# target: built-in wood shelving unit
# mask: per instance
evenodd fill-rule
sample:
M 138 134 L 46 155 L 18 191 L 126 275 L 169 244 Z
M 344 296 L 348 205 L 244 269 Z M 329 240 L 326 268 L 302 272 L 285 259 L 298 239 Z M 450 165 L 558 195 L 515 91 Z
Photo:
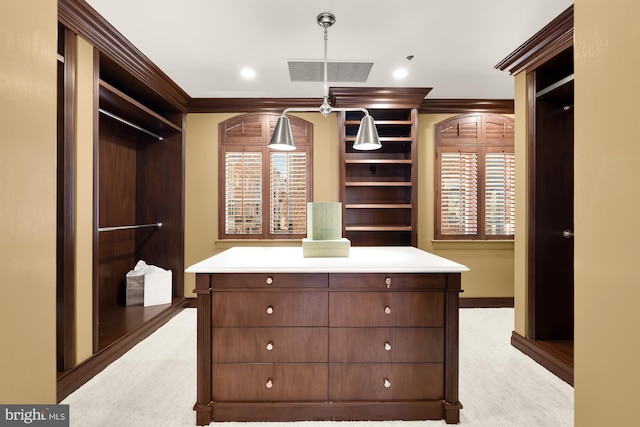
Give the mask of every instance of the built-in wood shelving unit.
M 374 117 L 383 148 L 373 151 L 358 151 L 353 149 L 353 145 L 362 114 L 361 112 L 344 112 L 341 119 L 342 191 L 343 212 L 345 236 L 355 245 L 383 245 L 387 246 L 408 245 L 415 245 L 415 217 L 416 200 L 415 181 L 416 159 L 416 133 L 417 111 L 413 109 L 390 109 L 388 110 L 370 110 L 370 114 Z

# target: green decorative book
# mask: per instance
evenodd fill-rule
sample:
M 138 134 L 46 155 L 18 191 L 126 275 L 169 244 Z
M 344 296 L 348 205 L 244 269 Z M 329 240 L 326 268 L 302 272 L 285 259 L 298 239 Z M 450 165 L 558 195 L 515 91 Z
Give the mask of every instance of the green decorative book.
M 342 236 L 342 204 L 339 202 L 309 202 L 307 205 L 307 238 L 302 239 L 303 257 L 349 257 L 350 241 Z
M 313 240 L 338 240 L 342 238 L 342 204 L 339 202 L 307 202 L 307 238 Z
M 348 239 L 344 238 L 333 240 L 314 240 L 303 238 L 302 241 L 303 257 L 307 258 L 316 257 L 348 257 L 350 249 L 350 242 Z

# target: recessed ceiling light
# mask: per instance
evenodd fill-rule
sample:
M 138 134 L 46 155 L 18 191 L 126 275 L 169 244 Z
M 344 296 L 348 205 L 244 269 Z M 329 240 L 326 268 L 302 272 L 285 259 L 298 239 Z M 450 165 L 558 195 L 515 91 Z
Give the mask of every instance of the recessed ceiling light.
M 241 75 L 245 78 L 249 79 L 254 78 L 256 74 L 254 70 L 250 68 L 243 68 L 241 71 Z
M 401 79 L 407 76 L 408 73 L 406 69 L 402 68 L 395 70 L 393 73 L 394 78 L 399 79 Z

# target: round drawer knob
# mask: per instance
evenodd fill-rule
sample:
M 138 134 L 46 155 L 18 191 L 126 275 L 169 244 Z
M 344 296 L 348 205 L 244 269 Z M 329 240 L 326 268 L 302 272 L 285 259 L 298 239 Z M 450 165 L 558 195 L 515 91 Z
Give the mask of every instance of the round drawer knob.
M 390 343 L 389 342 L 385 342 L 384 347 L 384 348 L 386 351 L 390 351 L 391 349 L 392 348 Z
M 387 378 L 384 378 L 384 380 L 383 384 L 385 388 L 389 388 L 391 387 L 391 383 L 390 382 Z
M 269 378 L 265 385 L 267 389 L 271 389 L 273 386 L 273 381 L 270 379 Z
M 273 282 L 273 278 L 269 276 L 268 278 L 267 276 L 266 283 L 267 285 L 271 285 Z
M 390 288 L 391 284 L 391 279 L 390 277 L 386 277 L 385 279 L 385 283 L 387 288 Z
M 386 306 L 384 310 L 384 312 L 386 315 L 390 315 L 391 313 L 391 308 L 388 306 Z
M 273 314 L 274 310 L 272 306 L 268 306 L 266 310 L 266 313 L 269 315 Z
M 266 346 L 266 349 L 269 351 L 273 350 L 274 347 L 273 342 L 269 341 Z

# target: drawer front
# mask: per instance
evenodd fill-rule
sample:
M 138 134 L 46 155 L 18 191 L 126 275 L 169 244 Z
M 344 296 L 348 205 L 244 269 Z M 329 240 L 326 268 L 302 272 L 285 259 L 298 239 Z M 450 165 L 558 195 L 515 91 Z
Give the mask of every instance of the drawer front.
M 377 400 L 382 401 L 405 400 L 439 400 L 444 399 L 444 365 L 438 363 L 428 364 L 350 364 L 329 364 L 329 399 L 336 401 L 344 400 L 357 401 Z
M 328 359 L 327 349 L 328 333 L 328 328 L 213 328 L 212 341 L 212 354 L 213 362 L 254 362 L 258 363 L 279 362 L 309 362 L 326 363 Z
M 400 362 L 404 363 L 415 362 L 431 362 L 444 363 L 444 328 L 329 328 L 329 361 L 342 363 L 351 362 Z
M 335 273 L 329 275 L 329 284 L 330 288 L 371 289 L 445 289 L 446 285 L 446 276 L 443 274 L 425 274 L 403 273 L 393 273 L 389 274 L 379 273 Z
M 328 326 L 328 297 L 327 292 L 284 292 L 264 291 L 240 292 L 223 292 L 212 292 L 212 318 L 214 327 L 253 326 L 258 327 L 281 326 Z
M 327 401 L 327 386 L 328 364 L 297 364 L 213 364 L 212 371 L 212 393 L 214 401 Z
M 329 292 L 329 325 L 335 327 L 389 327 L 393 326 L 412 327 L 444 327 L 444 294 L 437 292 L 372 292 Z
M 328 274 L 324 273 L 244 273 L 240 274 L 230 273 L 218 273 L 212 275 L 212 288 L 228 289 L 243 288 L 273 288 L 290 287 L 307 288 L 328 287 Z

